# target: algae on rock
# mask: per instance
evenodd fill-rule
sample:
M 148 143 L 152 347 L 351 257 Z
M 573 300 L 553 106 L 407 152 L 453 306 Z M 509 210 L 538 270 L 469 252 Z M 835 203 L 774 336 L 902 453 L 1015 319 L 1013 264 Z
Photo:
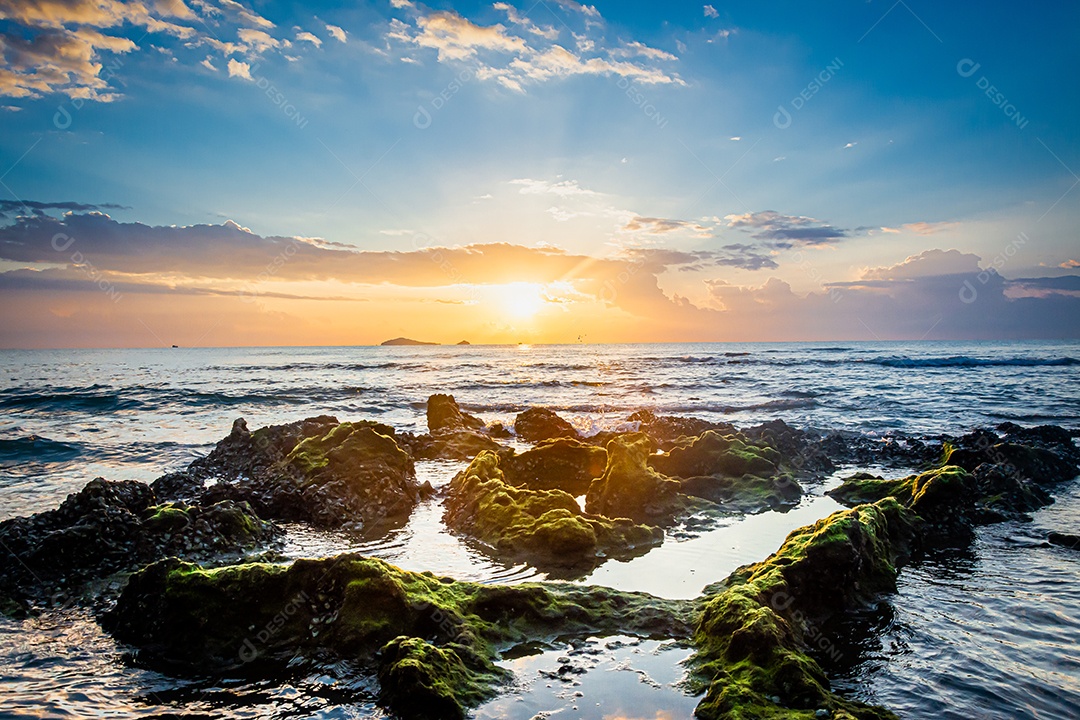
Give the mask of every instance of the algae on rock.
M 463 718 L 469 708 L 496 693 L 509 674 L 494 664 L 502 653 L 524 643 L 549 642 L 558 637 L 616 634 L 682 639 L 690 637 L 694 603 L 602 588 L 552 583 L 510 586 L 482 585 L 404 571 L 379 560 L 353 554 L 318 560 L 298 560 L 290 566 L 251 564 L 208 570 L 173 559 L 156 563 L 133 575 L 113 609 L 102 622 L 119 640 L 139 647 L 141 661 L 204 672 L 227 672 L 251 661 L 286 663 L 327 655 L 361 662 L 379 675 L 382 702 L 403 718 Z
M 495 453 L 483 452 L 450 483 L 446 506 L 445 521 L 453 531 L 471 536 L 509 556 L 525 558 L 543 568 L 584 568 L 597 564 L 603 556 L 631 556 L 661 543 L 664 533 L 659 528 L 636 524 L 625 518 L 612 519 L 583 512 L 573 496 L 561 490 L 536 490 L 510 485 L 501 467 L 502 460 Z
M 691 662 L 694 676 L 707 692 L 694 714 L 703 720 L 748 720 L 752 718 L 813 718 L 818 710 L 827 710 L 830 717 L 880 720 L 896 718 L 888 711 L 843 699 L 832 692 L 820 666 L 808 655 L 806 637 L 831 616 L 875 598 L 880 593 L 894 589 L 898 562 L 907 552 L 913 531 L 906 511 L 892 498 L 844 511 L 792 532 L 778 551 L 764 561 L 740 568 L 723 582 L 706 589 L 706 601 L 693 637 L 698 650 Z

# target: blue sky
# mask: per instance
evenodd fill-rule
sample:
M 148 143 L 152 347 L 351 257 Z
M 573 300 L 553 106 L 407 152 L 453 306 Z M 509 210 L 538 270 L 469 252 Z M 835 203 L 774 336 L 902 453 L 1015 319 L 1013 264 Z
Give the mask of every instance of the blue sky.
M 802 307 L 840 286 L 913 280 L 884 272 L 933 277 L 995 270 L 1008 298 L 1076 300 L 1074 280 L 1022 285 L 1016 279 L 1075 276 L 1079 258 L 1080 140 L 1077 134 L 1080 7 L 1062 4 L 1017 8 L 1006 3 L 657 3 L 633 2 L 420 3 L 397 0 L 350 6 L 221 0 L 102 2 L 0 0 L 4 69 L 0 79 L 0 193 L 8 227 L 0 290 L 51 318 L 82 282 L 130 286 L 128 297 L 169 288 L 221 296 L 254 282 L 271 294 L 387 302 L 386 285 L 404 289 L 396 299 L 477 303 L 463 287 L 528 282 L 542 309 L 563 314 L 447 320 L 491 340 L 562 339 L 573 307 L 590 318 L 605 308 L 664 327 L 664 300 L 644 309 L 589 294 L 601 277 L 536 277 L 498 265 L 417 285 L 411 276 L 358 279 L 313 269 L 304 273 L 262 273 L 285 237 L 362 252 L 412 253 L 501 243 L 623 263 L 647 256 L 654 287 L 673 308 L 688 303 L 706 314 L 678 320 L 679 333 L 627 334 L 626 339 L 746 338 L 735 295 L 763 303 L 771 279 L 784 283 Z M 88 271 L 98 239 L 85 237 L 84 263 L 10 247 L 29 235 L 67 228 L 65 213 L 106 212 L 117 227 L 218 226 L 220 272 L 212 272 L 215 244 L 197 274 L 163 255 L 158 266 L 135 268 L 106 254 Z M 920 336 L 885 316 L 821 327 L 819 335 L 864 333 L 867 324 L 883 337 Z M 240 270 L 228 220 L 264 242 L 265 257 Z M 72 327 L 61 324 L 15 331 L 5 344 L 63 344 Z M 81 336 L 77 343 L 153 344 L 115 331 L 124 313 L 107 305 L 98 340 Z M 263 299 L 235 315 L 312 312 Z M 115 255 L 147 256 L 141 234 L 124 232 L 131 245 Z M 351 327 L 375 342 L 389 325 Z M 316 328 L 308 337 L 265 337 L 266 342 L 317 341 Z M 180 333 L 175 319 L 155 315 L 152 324 Z M 769 338 L 780 339 L 798 328 L 777 325 Z

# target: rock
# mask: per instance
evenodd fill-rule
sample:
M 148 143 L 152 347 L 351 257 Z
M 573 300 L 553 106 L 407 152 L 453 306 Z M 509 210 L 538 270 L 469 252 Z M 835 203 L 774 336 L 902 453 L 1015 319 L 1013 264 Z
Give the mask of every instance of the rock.
M 485 430 L 486 434 L 493 438 L 507 439 L 513 437 L 513 433 L 500 422 L 496 422 L 489 425 Z
M 472 430 L 446 430 L 437 434 L 413 436 L 401 436 L 401 443 L 416 460 L 446 459 L 468 460 L 485 451 L 505 453 L 511 450 L 499 444 L 486 435 Z
M 680 494 L 680 483 L 653 470 L 647 463 L 651 449 L 650 439 L 644 433 L 632 433 L 612 439 L 607 446 L 608 462 L 603 475 L 592 482 L 586 495 L 586 508 L 587 512 L 613 517 L 626 517 L 638 522 L 669 522 L 679 513 L 687 508 L 686 498 Z
M 218 443 L 206 457 L 195 460 L 183 473 L 171 473 L 155 481 L 152 486 L 162 500 L 195 499 L 208 478 L 223 482 L 267 480 L 269 474 L 274 472 L 287 455 L 303 440 L 324 435 L 339 424 L 336 418 L 329 416 L 318 416 L 283 425 L 268 426 L 249 433 L 245 419 L 239 418 L 234 421 L 230 434 Z
M 509 674 L 494 664 L 500 653 L 527 642 L 551 642 L 554 638 L 626 634 L 676 639 L 689 637 L 693 603 L 587 586 L 554 584 L 482 585 L 404 571 L 383 562 L 354 554 L 319 560 L 298 560 L 290 566 L 252 564 L 209 570 L 173 559 L 155 563 L 131 577 L 112 611 L 103 616 L 103 625 L 119 640 L 137 647 L 139 662 L 206 673 L 229 673 L 254 660 L 284 669 L 305 658 L 342 658 L 378 673 L 381 702 L 397 717 L 462 718 L 471 707 L 496 693 Z
M 541 568 L 589 569 L 602 561 L 600 556 L 628 557 L 661 543 L 664 535 L 659 528 L 637 525 L 626 519 L 610 519 L 582 512 L 573 496 L 561 490 L 534 490 L 509 484 L 501 468 L 501 458 L 494 453 L 484 452 L 477 456 L 465 471 L 458 474 L 450 484 L 444 518 L 450 530 L 476 538 L 508 557 L 524 559 Z
M 296 445 L 282 463 L 282 474 L 298 488 L 303 505 L 297 509 L 299 517 L 317 525 L 327 527 L 345 527 L 356 530 L 371 530 L 378 527 L 403 522 L 420 499 L 413 461 L 391 436 L 378 432 L 379 428 L 367 424 L 346 422 L 338 425 L 322 437 L 311 437 Z
M 680 491 L 684 494 L 705 499 L 719 504 L 726 509 L 742 512 L 752 512 L 796 504 L 802 496 L 802 488 L 790 475 L 779 473 L 777 465 L 780 461 L 780 453 L 771 447 L 751 444 L 741 435 L 721 435 L 718 431 L 710 430 L 693 439 L 684 438 L 665 454 L 649 456 L 648 464 L 663 474 L 680 479 Z
M 781 420 L 775 420 L 744 430 L 742 435 L 759 445 L 765 445 L 775 449 L 784 463 L 797 473 L 830 472 L 836 468 L 833 462 L 820 446 L 817 436 L 791 427 Z
M 251 549 L 272 540 L 276 529 L 256 516 L 249 506 L 227 502 L 203 509 L 180 503 L 158 505 L 151 487 L 134 481 L 113 482 L 98 478 L 67 498 L 57 509 L 0 522 L 0 542 L 7 551 L 0 558 L 0 594 L 21 601 L 44 598 L 62 586 L 74 593 L 83 582 L 134 569 L 172 554 L 194 559 L 210 559 Z M 196 534 L 208 537 L 206 544 L 192 542 Z
M 747 474 L 765 477 L 777 474 L 781 454 L 771 447 L 749 444 L 746 440 L 735 435 L 722 435 L 716 431 L 707 431 L 689 442 L 672 447 L 666 454 L 649 456 L 649 465 L 659 472 L 674 477 L 691 478 L 709 475 L 721 475 L 731 477 L 740 477 Z
M 1048 535 L 1048 541 L 1052 544 L 1075 550 L 1080 550 L 1080 536 L 1051 531 Z
M 463 412 L 452 395 L 440 394 L 435 394 L 428 397 L 426 414 L 429 431 L 432 435 L 447 431 L 469 430 L 482 431 L 485 427 L 485 423 L 480 419 Z
M 795 718 L 822 708 L 854 719 L 896 720 L 888 711 L 847 700 L 831 692 L 825 673 L 806 652 L 819 622 L 858 605 L 895 586 L 896 564 L 903 558 L 914 532 L 904 510 L 892 498 L 838 513 L 791 533 L 777 552 L 764 561 L 741 568 L 724 581 L 705 590 L 707 598 L 693 636 L 697 651 L 690 663 L 694 676 L 707 690 L 694 715 L 702 720 L 777 716 L 776 704 L 792 709 L 784 712 Z
M 500 466 L 510 484 L 536 490 L 562 490 L 574 496 L 585 495 L 592 481 L 603 474 L 607 461 L 607 451 L 569 438 L 559 438 L 540 442 L 533 448 L 519 455 L 510 455 L 503 459 Z
M 1080 472 L 1077 464 L 1053 451 L 1039 447 L 1009 443 L 996 442 L 997 437 L 987 432 L 971 434 L 962 438 L 958 446 L 946 445 L 943 463 L 957 465 L 971 472 L 984 462 L 1000 466 L 1003 472 L 1014 475 L 1019 479 L 1029 480 L 1043 486 L 1047 486 L 1074 479 Z
M 520 439 L 530 442 L 535 442 L 562 437 L 580 439 L 580 435 L 572 425 L 552 411 L 545 408 L 530 408 L 516 416 L 514 427 L 515 432 Z
M 645 409 L 636 411 L 627 418 L 628 422 L 638 423 L 638 430 L 648 436 L 655 447 L 666 450 L 671 449 L 680 439 L 688 437 L 696 437 L 709 430 L 717 430 L 723 433 L 733 433 L 737 430 L 733 425 L 726 423 L 712 423 L 698 418 L 670 416 L 658 416 L 650 410 Z

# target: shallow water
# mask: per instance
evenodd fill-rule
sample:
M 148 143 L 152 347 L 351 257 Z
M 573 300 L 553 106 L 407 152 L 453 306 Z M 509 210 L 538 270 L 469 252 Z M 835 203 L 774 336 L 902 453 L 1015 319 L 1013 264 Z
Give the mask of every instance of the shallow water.
M 432 392 L 452 392 L 470 412 L 505 422 L 529 405 L 551 405 L 587 432 L 616 426 L 638 407 L 747 424 L 779 417 L 795 425 L 863 432 L 955 433 L 1004 420 L 1077 426 L 1080 345 L 1074 343 L 892 343 L 423 348 L 339 348 L 0 352 L 0 519 L 52 507 L 95 475 L 149 481 L 209 450 L 241 414 L 254 427 L 327 412 L 342 419 L 375 418 L 414 433 L 424 430 L 424 400 Z M 842 690 L 913 718 L 1075 718 L 1080 704 L 1080 592 L 1075 588 L 1080 552 L 1038 545 L 1049 528 L 1075 532 L 1080 516 L 1080 490 L 1075 482 L 1030 524 L 1012 523 L 980 529 L 972 546 L 904 569 L 898 595 L 879 609 L 827 629 L 824 661 Z M 172 678 L 134 666 L 85 610 L 59 610 L 22 622 L 0 620 L 0 717 L 146 717 L 166 710 L 190 717 L 378 717 L 371 680 L 347 665 L 300 669 L 273 679 Z M 568 718 L 689 718 L 696 701 L 680 688 L 687 649 L 656 641 L 602 638 L 576 648 L 561 645 L 505 662 L 518 684 L 476 712 L 478 717 L 523 720 L 541 713 Z M 740 565 L 764 558 L 778 547 L 787 533 L 840 508 L 822 492 L 838 482 L 839 474 L 807 486 L 808 495 L 792 510 L 722 518 L 703 530 L 672 529 L 662 546 L 626 562 L 609 561 L 578 581 L 678 598 L 693 597 Z M 480 547 L 445 532 L 438 498 L 423 502 L 405 525 L 376 541 L 289 525 L 282 550 L 287 557 L 326 556 L 349 550 L 381 557 L 405 568 L 483 582 L 517 582 L 544 578 L 534 567 L 496 562 Z M 464 462 L 421 462 L 417 474 L 437 487 L 447 483 Z M 567 663 L 586 672 L 558 672 Z

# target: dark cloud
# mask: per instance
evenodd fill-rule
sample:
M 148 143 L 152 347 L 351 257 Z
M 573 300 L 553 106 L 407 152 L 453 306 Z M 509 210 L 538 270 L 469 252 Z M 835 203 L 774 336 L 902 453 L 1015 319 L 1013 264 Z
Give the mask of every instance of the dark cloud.
M 48 210 L 60 210 L 74 212 L 85 212 L 109 210 L 126 210 L 130 207 L 110 203 L 94 204 L 71 202 L 49 202 L 0 200 L 0 218 L 9 218 L 11 214 L 28 215 L 45 215 Z
M 756 239 L 768 241 L 769 246 L 779 249 L 787 249 L 799 246 L 811 246 L 827 244 L 850 237 L 853 231 L 835 227 L 818 219 L 802 216 L 783 215 L 771 210 L 726 216 L 729 228 L 740 229 L 750 233 Z

